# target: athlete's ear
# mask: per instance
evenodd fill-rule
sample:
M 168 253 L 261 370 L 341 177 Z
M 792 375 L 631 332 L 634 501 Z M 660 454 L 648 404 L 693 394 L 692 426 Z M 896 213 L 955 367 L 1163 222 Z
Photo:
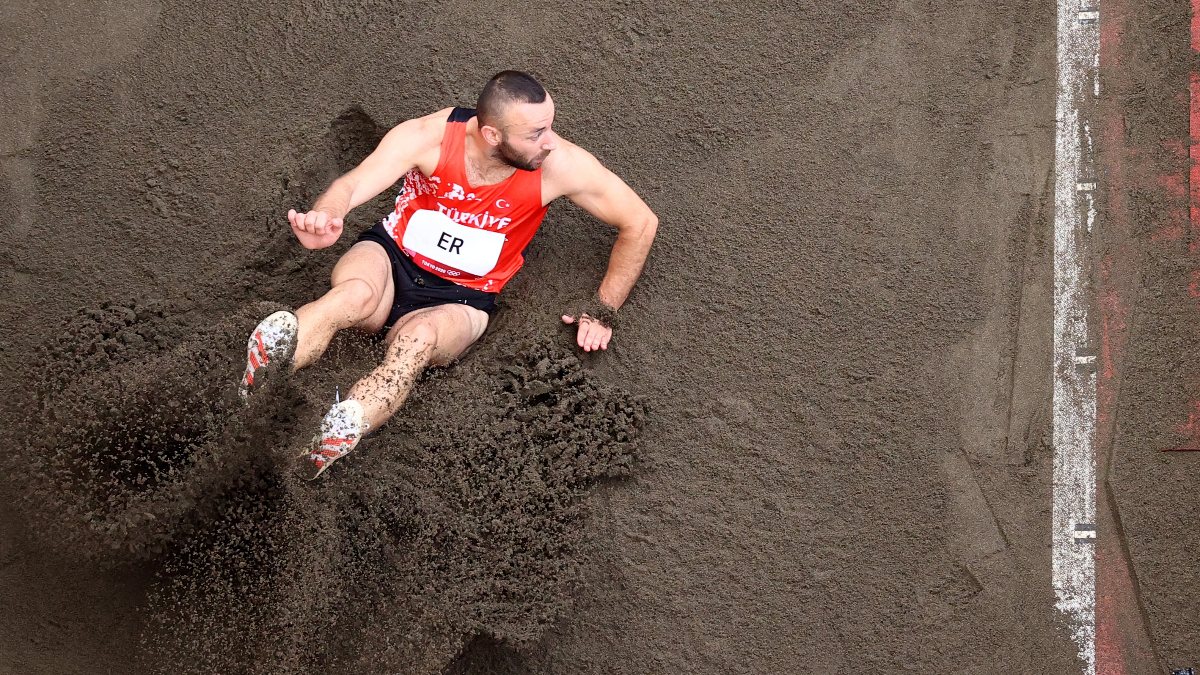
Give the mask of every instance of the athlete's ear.
M 488 125 L 480 125 L 480 132 L 486 142 L 493 146 L 497 146 L 502 142 L 503 138 L 502 132 L 495 127 Z

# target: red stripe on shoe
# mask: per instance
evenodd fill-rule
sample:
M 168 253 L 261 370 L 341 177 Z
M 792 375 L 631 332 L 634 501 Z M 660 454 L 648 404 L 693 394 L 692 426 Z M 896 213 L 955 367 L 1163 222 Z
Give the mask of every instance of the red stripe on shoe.
M 268 356 L 262 337 L 261 332 L 256 331 L 255 336 L 256 344 L 261 362 L 265 365 L 269 361 Z

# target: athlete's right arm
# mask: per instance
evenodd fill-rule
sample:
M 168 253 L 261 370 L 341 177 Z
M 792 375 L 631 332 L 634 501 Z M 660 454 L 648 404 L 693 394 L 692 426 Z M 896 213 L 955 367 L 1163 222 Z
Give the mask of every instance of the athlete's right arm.
M 439 147 L 440 139 L 433 122 L 440 116 L 446 118 L 439 112 L 429 116 L 406 121 L 392 128 L 383 138 L 375 150 L 357 166 L 334 181 L 308 212 L 288 211 L 288 218 L 294 233 L 302 245 L 309 249 L 325 248 L 335 243 L 341 235 L 345 216 L 352 209 L 370 200 L 395 183 L 420 161 L 423 154 Z

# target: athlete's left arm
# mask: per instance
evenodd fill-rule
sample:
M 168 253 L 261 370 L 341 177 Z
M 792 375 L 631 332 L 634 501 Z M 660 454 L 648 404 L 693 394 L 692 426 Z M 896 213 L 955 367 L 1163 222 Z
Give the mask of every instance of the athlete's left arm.
M 599 301 L 616 311 L 623 305 L 640 275 L 656 234 L 659 219 L 646 204 L 628 185 L 585 150 L 564 141 L 564 161 L 558 167 L 563 177 L 562 194 L 600 220 L 616 228 L 618 235 L 610 256 L 609 265 L 598 292 Z M 577 342 L 585 351 L 607 348 L 613 330 L 597 321 L 580 320 Z M 564 316 L 563 321 L 574 322 L 574 317 Z

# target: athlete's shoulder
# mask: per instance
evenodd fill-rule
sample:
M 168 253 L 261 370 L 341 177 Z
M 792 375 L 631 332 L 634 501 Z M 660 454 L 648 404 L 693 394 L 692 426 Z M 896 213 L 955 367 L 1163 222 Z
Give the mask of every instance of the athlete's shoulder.
M 455 109 L 454 107 L 446 107 L 421 117 L 415 118 L 412 120 L 431 127 L 444 128 L 448 122 L 451 114 Z
M 426 115 L 410 119 L 396 125 L 388 132 L 389 136 L 401 137 L 424 146 L 440 144 L 444 135 L 449 115 L 453 108 L 446 108 Z
M 558 136 L 556 149 L 548 154 L 543 164 L 548 169 L 558 171 L 568 171 L 579 166 L 578 164 L 596 160 L 590 152 L 561 136 Z
M 586 188 L 607 171 L 595 156 L 585 149 L 559 136 L 558 147 L 548 154 L 542 165 L 545 183 L 556 196 L 570 195 Z
M 603 168 L 594 155 L 585 149 L 559 136 L 557 147 L 549 153 L 543 163 L 543 171 L 547 176 L 556 180 L 564 180 L 585 179 L 599 169 Z

